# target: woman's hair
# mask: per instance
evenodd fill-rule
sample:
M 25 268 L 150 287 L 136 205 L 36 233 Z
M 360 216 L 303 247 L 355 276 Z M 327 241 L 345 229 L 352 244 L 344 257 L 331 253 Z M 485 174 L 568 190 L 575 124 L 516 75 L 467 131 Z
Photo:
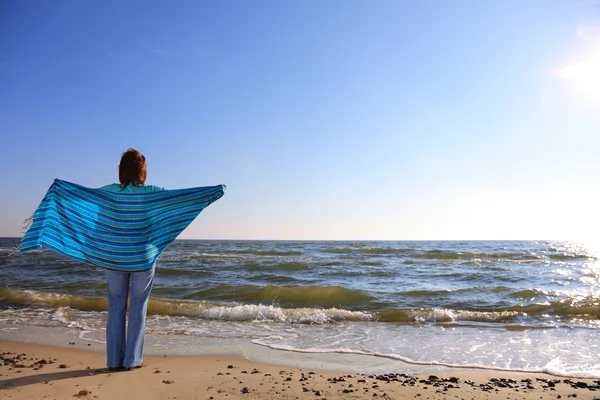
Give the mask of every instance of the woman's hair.
M 137 150 L 130 148 L 122 155 L 119 167 L 119 180 L 123 188 L 130 184 L 139 186 L 145 184 L 147 174 L 145 157 Z

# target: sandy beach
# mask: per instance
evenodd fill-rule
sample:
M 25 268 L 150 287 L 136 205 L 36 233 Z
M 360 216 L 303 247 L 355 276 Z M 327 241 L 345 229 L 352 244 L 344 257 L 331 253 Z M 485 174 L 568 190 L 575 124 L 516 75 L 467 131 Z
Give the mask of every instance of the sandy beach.
M 70 348 L 64 348 L 0 341 L 1 364 L 0 369 L 0 398 L 15 399 L 114 399 L 118 398 L 141 399 L 330 399 L 488 399 L 562 399 L 566 398 L 589 399 L 600 399 L 600 380 L 564 378 L 539 374 L 505 373 L 487 370 L 456 370 L 449 374 L 438 374 L 434 376 L 411 376 L 399 374 L 377 375 L 360 375 L 339 371 L 309 370 L 254 363 L 240 357 L 226 356 L 145 356 L 143 368 L 119 372 L 111 372 L 105 366 L 105 354 L 98 349 L 92 351 L 89 346 L 74 342 Z

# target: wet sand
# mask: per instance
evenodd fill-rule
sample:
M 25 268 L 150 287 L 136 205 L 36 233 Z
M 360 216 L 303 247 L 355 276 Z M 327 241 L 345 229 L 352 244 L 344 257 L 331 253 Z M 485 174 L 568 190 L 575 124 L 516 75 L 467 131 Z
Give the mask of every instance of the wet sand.
M 87 345 L 75 344 L 70 348 L 63 348 L 4 341 L 0 341 L 0 398 L 15 399 L 199 399 L 207 400 L 232 399 L 414 399 L 600 399 L 600 380 L 567 378 L 538 374 L 459 369 L 446 373 L 418 376 L 395 373 L 379 375 L 362 375 L 342 372 L 302 369 L 255 363 L 240 357 L 228 356 L 144 356 L 144 367 L 129 371 L 111 372 L 105 366 L 105 354 L 99 351 L 91 351 Z

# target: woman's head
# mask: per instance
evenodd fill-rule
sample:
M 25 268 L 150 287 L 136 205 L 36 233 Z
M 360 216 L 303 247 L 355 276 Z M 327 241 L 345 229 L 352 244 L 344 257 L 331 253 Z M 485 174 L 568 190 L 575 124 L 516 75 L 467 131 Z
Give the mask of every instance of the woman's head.
M 145 157 L 137 150 L 130 148 L 122 155 L 119 167 L 119 180 L 122 186 L 124 187 L 130 184 L 137 185 L 144 185 L 146 180 L 146 164 Z

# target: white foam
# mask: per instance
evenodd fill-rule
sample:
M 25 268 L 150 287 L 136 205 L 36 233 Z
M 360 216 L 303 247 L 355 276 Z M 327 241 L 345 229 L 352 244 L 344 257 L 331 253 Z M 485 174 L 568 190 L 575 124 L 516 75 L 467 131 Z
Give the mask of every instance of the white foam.
M 252 343 L 270 348 L 270 349 L 300 353 L 323 354 L 349 354 L 367 356 L 388 358 L 388 359 L 401 361 L 408 364 L 422 366 L 440 366 L 452 368 L 479 369 L 512 372 L 535 373 L 544 373 L 552 375 L 564 377 L 587 378 L 600 378 L 600 365 L 593 366 L 589 369 L 584 370 L 572 369 L 566 366 L 561 366 L 557 365 L 540 368 L 513 368 L 477 363 L 455 363 L 436 361 L 418 361 L 402 355 L 390 353 L 382 353 L 344 348 L 298 348 L 288 345 L 279 345 L 271 343 L 266 343 L 259 339 L 254 339 Z
M 69 328 L 74 328 L 83 330 L 87 328 L 85 325 L 74 320 L 70 319 L 69 315 L 71 311 L 70 307 L 60 307 L 54 312 L 52 316 L 52 320 L 60 322 L 65 326 Z
M 104 340 L 97 339 L 93 337 L 89 337 L 89 335 L 92 335 L 97 332 L 90 330 L 83 330 L 79 333 L 78 338 L 84 341 L 102 344 L 106 344 L 106 341 Z
M 349 311 L 335 308 L 327 309 L 304 308 L 286 309 L 271 305 L 258 305 L 244 304 L 246 305 L 228 306 L 215 306 L 205 309 L 201 315 L 203 318 L 222 321 L 268 321 L 285 323 L 304 324 L 323 324 L 336 321 L 347 320 L 370 321 L 375 319 L 374 315 L 370 313 L 359 311 Z
M 520 315 L 520 313 L 515 311 L 488 312 L 468 311 L 459 311 L 448 309 L 434 309 L 430 311 L 415 310 L 406 312 L 414 321 L 419 323 L 434 322 L 476 321 L 483 322 L 493 322 L 500 321 Z

